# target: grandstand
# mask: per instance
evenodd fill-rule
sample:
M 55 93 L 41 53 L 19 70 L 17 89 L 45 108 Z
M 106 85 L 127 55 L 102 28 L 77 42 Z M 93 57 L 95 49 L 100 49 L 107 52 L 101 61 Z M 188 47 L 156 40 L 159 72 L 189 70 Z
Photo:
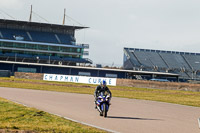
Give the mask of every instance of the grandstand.
M 89 44 L 77 44 L 75 37 L 75 31 L 80 29 L 89 28 L 87 27 L 62 25 L 42 23 L 22 21 L 0 19 L 0 70 L 8 71 L 12 76 L 16 72 L 46 73 L 57 74 L 76 75 L 98 77 L 126 78 L 133 79 L 136 74 L 137 79 L 142 79 L 142 75 L 143 76 L 154 78 L 154 76 L 161 77 L 166 77 L 171 78 L 177 81 L 179 75 L 177 74 L 162 72 L 136 71 L 131 70 L 109 69 L 102 68 L 82 67 L 86 64 L 92 64 L 92 61 L 89 59 L 83 58 L 83 55 L 87 55 L 90 53 L 84 49 L 89 49 Z M 137 64 L 138 67 L 141 64 L 142 60 Z
M 72 65 L 74 66 L 78 63 L 91 64 L 92 62 L 91 60 L 82 58 L 84 54 L 84 49 L 90 48 L 88 44 L 76 44 L 75 31 L 89 27 L 72 26 L 52 24 L 32 22 L 22 21 L 10 20 L 0 19 L 0 60 L 7 61 L 25 62 L 34 63 L 53 64 Z
M 183 81 L 192 80 L 190 79 L 199 80 L 200 78 L 200 53 L 194 53 L 184 52 L 172 51 L 154 50 L 148 49 L 128 48 L 124 48 L 124 61 L 123 65 L 124 69 L 133 70 L 143 70 L 147 71 L 164 72 L 168 72 L 172 73 L 179 74 L 179 79 Z

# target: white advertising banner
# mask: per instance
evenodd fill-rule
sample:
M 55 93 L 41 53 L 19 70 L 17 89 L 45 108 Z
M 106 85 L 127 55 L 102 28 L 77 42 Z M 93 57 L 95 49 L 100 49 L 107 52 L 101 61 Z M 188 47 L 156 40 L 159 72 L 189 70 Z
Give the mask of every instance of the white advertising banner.
M 100 82 L 104 80 L 106 81 L 107 85 L 116 86 L 116 78 L 110 78 L 94 77 L 78 76 L 66 75 L 50 74 L 44 74 L 43 80 L 50 81 L 66 82 L 82 83 L 91 84 L 100 84 Z

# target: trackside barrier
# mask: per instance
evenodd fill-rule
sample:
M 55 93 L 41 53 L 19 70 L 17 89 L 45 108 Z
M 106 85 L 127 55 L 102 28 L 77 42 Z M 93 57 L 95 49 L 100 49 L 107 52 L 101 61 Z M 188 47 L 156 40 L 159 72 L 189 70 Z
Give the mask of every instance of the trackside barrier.
M 105 80 L 107 83 L 107 85 L 116 86 L 116 80 L 118 79 L 114 78 L 108 78 L 98 77 L 94 77 L 78 76 L 66 75 L 50 74 L 44 74 L 43 79 L 43 80 L 50 81 L 66 82 L 82 83 L 89 84 L 100 84 L 101 81 Z

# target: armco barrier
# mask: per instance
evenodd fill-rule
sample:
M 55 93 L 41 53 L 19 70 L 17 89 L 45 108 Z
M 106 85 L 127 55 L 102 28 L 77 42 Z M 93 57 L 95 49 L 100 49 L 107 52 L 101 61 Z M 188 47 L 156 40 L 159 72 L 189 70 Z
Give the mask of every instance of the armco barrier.
M 140 80 L 124 79 L 117 79 L 117 86 L 128 86 L 133 87 L 146 88 L 163 89 L 176 90 L 180 90 L 191 91 L 200 92 L 200 84 L 183 83 L 175 82 L 166 82 L 150 81 Z M 43 80 L 43 75 L 45 74 L 39 73 L 31 73 L 15 72 L 15 78 L 33 79 Z

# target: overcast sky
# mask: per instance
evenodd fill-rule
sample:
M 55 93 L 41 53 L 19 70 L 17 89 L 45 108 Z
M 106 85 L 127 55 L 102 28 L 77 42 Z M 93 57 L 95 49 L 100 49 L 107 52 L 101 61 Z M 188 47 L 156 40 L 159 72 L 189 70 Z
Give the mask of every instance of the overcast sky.
M 0 0 L 0 18 L 10 18 L 3 13 L 3 11 L 11 15 L 16 19 L 21 20 L 29 20 L 30 5 L 33 4 L 33 11 L 46 19 L 51 23 L 61 24 L 62 23 L 64 8 L 66 8 L 67 15 L 78 21 L 79 23 L 91 28 L 77 32 L 76 37 L 78 43 L 85 43 L 90 44 L 90 54 L 89 58 L 93 60 L 94 63 L 122 65 L 123 63 L 123 48 L 125 47 L 149 49 L 170 50 L 176 51 L 195 52 L 200 53 L 200 0 Z M 33 21 L 46 22 L 45 21 L 33 14 Z M 67 18 L 66 24 L 79 25 Z

